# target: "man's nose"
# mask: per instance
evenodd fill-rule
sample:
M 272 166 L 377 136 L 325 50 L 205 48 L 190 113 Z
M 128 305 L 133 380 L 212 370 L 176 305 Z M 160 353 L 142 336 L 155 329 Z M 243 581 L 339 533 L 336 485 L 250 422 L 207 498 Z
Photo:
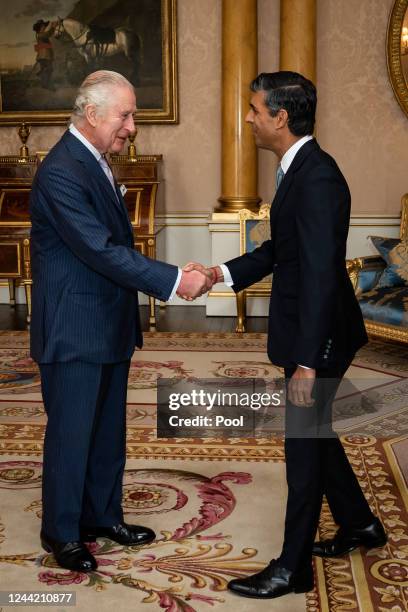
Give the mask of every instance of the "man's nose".
M 252 123 L 253 121 L 253 114 L 251 109 L 250 109 L 245 117 L 245 122 Z
M 125 126 L 129 131 L 131 133 L 135 132 L 135 125 L 134 118 L 132 114 L 130 114 L 127 118 L 127 120 Z

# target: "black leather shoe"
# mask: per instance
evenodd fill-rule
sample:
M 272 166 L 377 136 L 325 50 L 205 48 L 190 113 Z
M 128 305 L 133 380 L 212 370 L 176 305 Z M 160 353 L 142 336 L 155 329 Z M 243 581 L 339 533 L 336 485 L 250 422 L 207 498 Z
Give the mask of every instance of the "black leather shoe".
M 97 564 L 96 560 L 83 543 L 78 541 L 66 542 L 60 542 L 48 536 L 43 532 L 41 532 L 41 542 L 42 546 L 46 552 L 52 552 L 56 561 L 60 567 L 79 572 L 89 572 L 94 570 L 97 568 Z
M 364 528 L 355 528 L 351 530 L 339 529 L 333 539 L 314 543 L 312 554 L 321 557 L 332 557 L 341 556 L 349 553 L 359 547 L 363 546 L 368 549 L 384 546 L 387 541 L 387 536 L 379 519 L 375 518 L 372 523 Z
M 254 598 L 275 598 L 292 592 L 299 593 L 303 593 L 312 590 L 314 586 L 313 571 L 311 566 L 301 571 L 295 573 L 285 568 L 276 560 L 272 560 L 270 564 L 262 571 L 252 576 L 245 578 L 232 580 L 228 584 L 228 589 L 237 594 L 242 596 Z
M 129 546 L 147 544 L 155 540 L 156 536 L 154 532 L 150 529 L 142 526 L 133 525 L 129 525 L 125 523 L 120 523 L 110 527 L 94 527 L 82 526 L 80 530 L 81 540 L 87 542 L 95 541 L 97 537 L 101 537 L 108 538 L 120 544 Z

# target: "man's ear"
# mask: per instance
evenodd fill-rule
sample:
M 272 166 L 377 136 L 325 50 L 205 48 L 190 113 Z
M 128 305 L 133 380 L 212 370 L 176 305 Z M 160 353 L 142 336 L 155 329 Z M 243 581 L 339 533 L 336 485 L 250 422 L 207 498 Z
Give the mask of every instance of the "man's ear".
M 288 122 L 288 114 L 286 110 L 282 108 L 278 110 L 276 117 L 277 117 L 277 127 L 279 128 L 283 128 L 287 126 Z
M 95 105 L 93 104 L 88 104 L 85 108 L 85 116 L 88 123 L 93 127 L 95 127 L 97 123 L 97 110 Z

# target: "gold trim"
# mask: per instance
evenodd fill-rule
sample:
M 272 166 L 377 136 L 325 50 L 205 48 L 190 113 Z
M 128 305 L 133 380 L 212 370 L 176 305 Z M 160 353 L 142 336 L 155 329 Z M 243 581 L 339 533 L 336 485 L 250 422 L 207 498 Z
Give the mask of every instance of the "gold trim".
M 255 213 L 259 210 L 259 206 L 262 199 L 257 196 L 243 196 L 239 197 L 229 196 L 222 196 L 217 199 L 221 206 L 216 207 L 214 210 L 215 213 L 238 213 L 242 210 L 249 209 Z
M 163 223 L 159 222 L 157 225 L 161 227 L 203 227 L 207 228 L 207 224 L 199 223 Z M 236 231 L 238 230 L 234 230 L 232 231 Z M 220 231 L 222 230 L 217 230 Z
M 394 340 L 399 342 L 408 343 L 408 328 L 404 329 L 390 324 L 383 324 L 375 323 L 367 319 L 364 320 L 366 330 L 368 335 L 379 338 L 387 340 Z
M 401 204 L 402 206 L 401 219 L 400 234 L 400 238 L 403 239 L 407 239 L 408 237 L 408 193 L 402 196 Z
M 150 196 L 149 211 L 149 218 L 148 222 L 149 232 L 152 233 L 154 232 L 155 218 L 155 212 L 156 196 L 158 187 L 158 183 L 156 183 L 152 185 L 152 187 Z
M 135 207 L 133 217 L 130 221 L 133 226 L 138 227 L 140 226 L 141 218 L 141 210 L 140 201 L 141 195 L 144 190 L 144 187 L 129 186 L 127 192 L 133 198 L 135 198 Z
M 391 11 L 388 25 L 387 40 L 387 67 L 391 85 L 398 102 L 405 113 L 408 115 L 408 92 L 407 83 L 402 69 L 401 56 L 401 35 L 404 19 L 408 5 L 408 0 L 395 0 L 393 7 Z
M 31 228 L 31 222 L 27 221 L 28 222 L 1 222 L 0 220 L 0 227 L 24 227 Z
M 110 154 L 109 157 L 111 164 L 122 165 L 128 165 L 132 164 L 135 165 L 149 163 L 157 163 L 163 161 L 163 154 L 151 155 L 137 155 L 136 157 L 132 158 L 125 154 L 123 155 Z
M 0 156 L 0 164 L 4 166 L 5 165 L 13 165 L 17 164 L 24 165 L 36 165 L 37 161 L 37 157 L 35 156 L 22 157 L 16 156 Z
M 215 297 L 234 297 L 235 299 L 236 295 L 235 292 L 231 291 L 232 292 L 220 291 L 210 291 L 207 295 L 207 296 L 212 298 Z
M 176 0 L 161 0 L 162 4 L 162 46 L 163 68 L 163 111 L 144 110 L 136 112 L 136 119 L 138 123 L 157 123 L 174 124 L 179 122 L 178 109 L 177 53 L 177 5 Z
M 354 223 L 350 223 L 350 227 L 400 227 L 400 223 L 385 224 L 387 223 L 368 223 L 364 224 Z
M 362 218 L 362 219 L 366 218 L 387 219 L 398 218 L 400 217 L 400 213 L 395 214 L 389 213 L 378 214 L 376 213 L 372 213 L 366 212 L 368 213 L 359 213 L 351 214 L 350 218 L 353 219 Z

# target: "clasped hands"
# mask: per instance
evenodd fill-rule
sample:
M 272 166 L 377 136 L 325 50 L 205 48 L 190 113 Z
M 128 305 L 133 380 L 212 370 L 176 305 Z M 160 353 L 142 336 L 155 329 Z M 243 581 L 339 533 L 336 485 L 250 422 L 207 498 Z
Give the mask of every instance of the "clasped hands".
M 204 294 L 210 290 L 214 284 L 223 280 L 223 276 L 221 270 L 218 266 L 207 268 L 201 264 L 194 262 L 190 262 L 183 267 L 180 282 L 176 292 L 178 296 L 187 301 L 191 301 Z

